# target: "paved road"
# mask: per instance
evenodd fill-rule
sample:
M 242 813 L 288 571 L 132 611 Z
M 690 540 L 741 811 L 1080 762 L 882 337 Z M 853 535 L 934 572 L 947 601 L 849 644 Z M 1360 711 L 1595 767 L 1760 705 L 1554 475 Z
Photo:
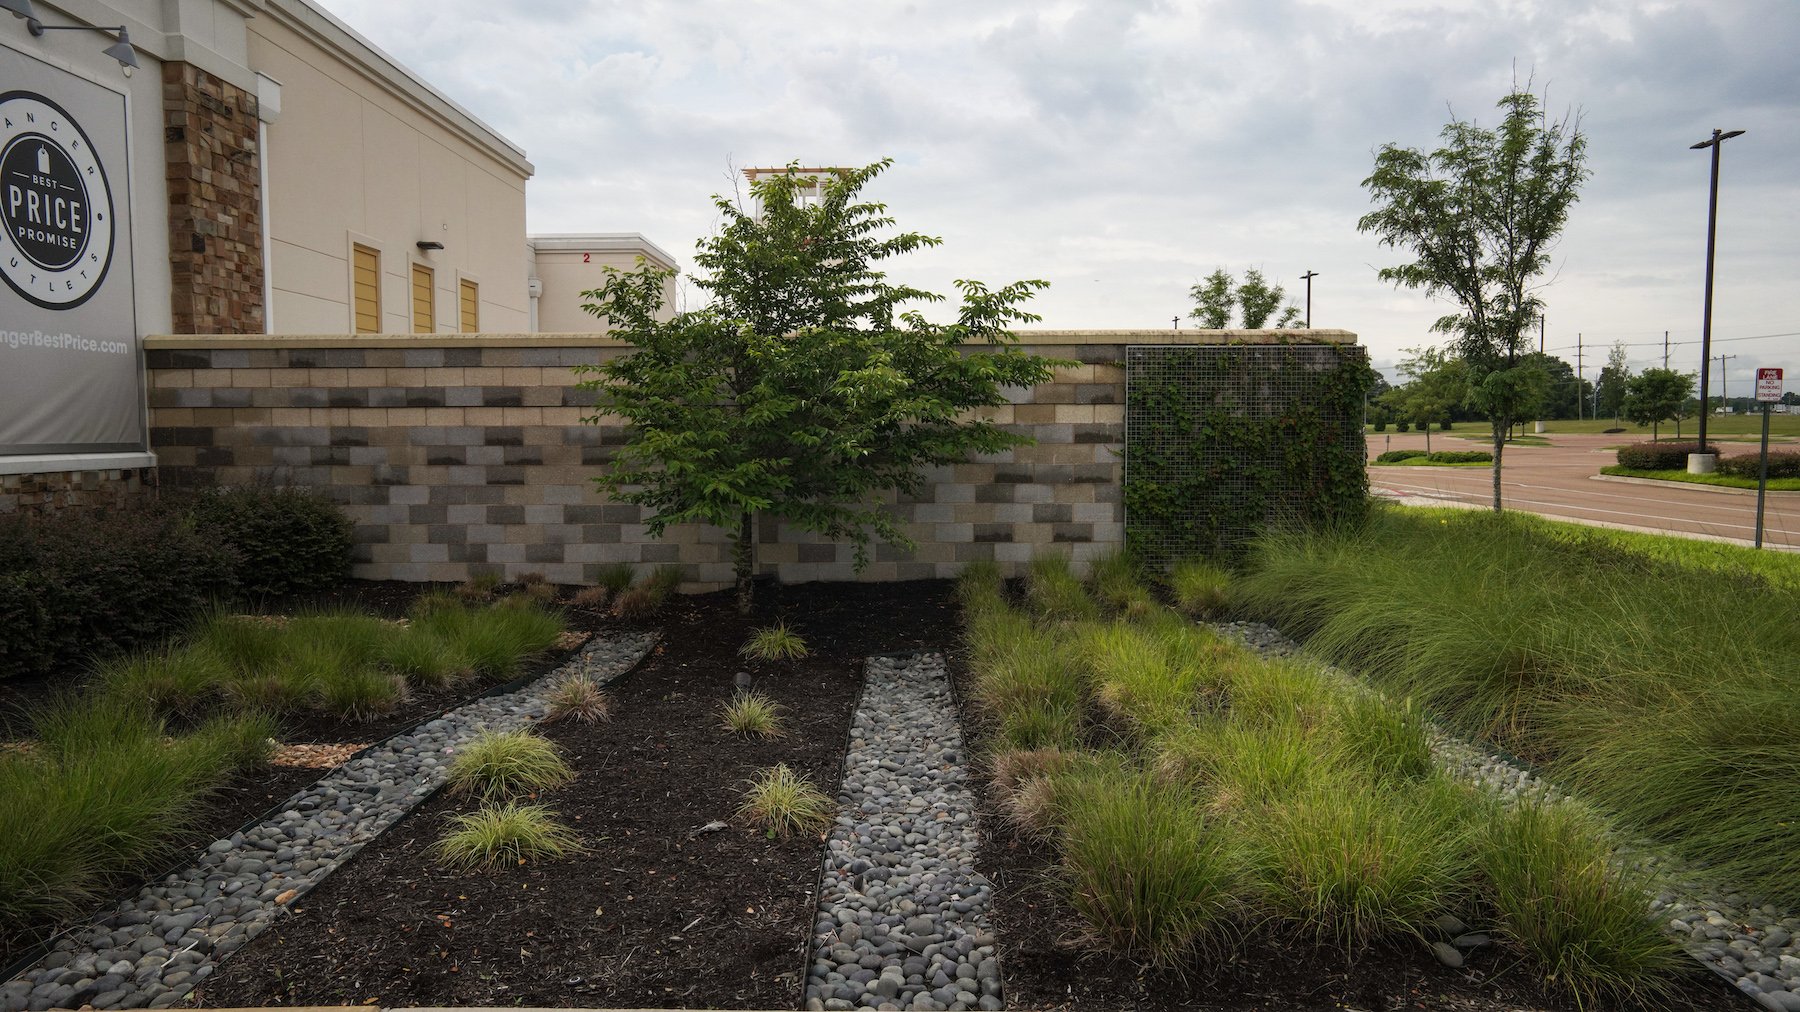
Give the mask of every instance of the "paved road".
M 1505 507 L 1597 525 L 1669 533 L 1752 544 L 1756 495 L 1669 483 L 1644 484 L 1597 477 L 1601 467 L 1616 463 L 1612 452 L 1603 448 L 1620 444 L 1618 435 L 1547 435 L 1554 445 L 1547 447 L 1508 446 L 1503 459 L 1502 494 Z M 1371 489 L 1377 494 L 1416 503 L 1429 501 L 1484 506 L 1491 504 L 1491 471 L 1487 468 L 1370 467 Z M 1765 508 L 1764 546 L 1800 552 L 1800 493 L 1770 493 Z M 1369 435 L 1370 458 L 1387 449 L 1424 448 L 1422 434 L 1383 434 Z M 1433 433 L 1432 449 L 1488 448 L 1482 443 Z M 1725 443 L 1726 455 L 1755 451 L 1755 443 Z

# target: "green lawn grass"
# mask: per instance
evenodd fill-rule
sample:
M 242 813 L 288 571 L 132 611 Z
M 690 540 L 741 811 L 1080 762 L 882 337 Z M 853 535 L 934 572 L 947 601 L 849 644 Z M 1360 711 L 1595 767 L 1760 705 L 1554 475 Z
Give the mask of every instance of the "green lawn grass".
M 1372 461 L 1369 466 L 1392 467 L 1436 467 L 1491 468 L 1491 462 L 1472 462 L 1454 463 L 1436 462 L 1424 457 L 1420 457 L 1392 462 L 1380 462 Z
M 1646 470 L 1614 465 L 1601 468 L 1602 474 L 1741 489 L 1753 490 L 1757 488 L 1756 480 L 1715 473 L 1707 474 L 1692 474 L 1684 470 Z M 1767 481 L 1767 489 L 1775 491 L 1800 491 L 1800 478 L 1772 478 Z
M 1650 441 L 1654 429 L 1650 426 L 1636 426 L 1629 422 L 1604 418 L 1580 420 L 1551 420 L 1545 422 L 1547 433 L 1602 433 L 1607 429 L 1622 428 L 1621 441 Z M 1718 438 L 1730 441 L 1754 441 L 1760 438 L 1762 420 L 1760 413 L 1711 417 L 1708 421 L 1708 439 Z M 1772 414 L 1770 418 L 1771 439 L 1791 440 L 1800 439 L 1800 414 Z M 1697 437 L 1697 419 L 1689 418 L 1680 423 L 1680 441 L 1694 441 Z M 1655 429 L 1658 438 L 1665 441 L 1677 441 L 1675 425 L 1666 423 Z

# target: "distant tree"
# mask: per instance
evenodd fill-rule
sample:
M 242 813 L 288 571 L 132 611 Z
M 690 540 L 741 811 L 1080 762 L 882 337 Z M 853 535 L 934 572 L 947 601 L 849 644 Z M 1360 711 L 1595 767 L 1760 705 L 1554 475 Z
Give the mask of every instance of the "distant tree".
M 1794 406 L 1800 405 L 1800 392 L 1790 391 L 1785 391 L 1779 402 L 1780 404 Z
M 828 538 L 852 540 L 860 567 L 871 536 L 903 547 L 910 544 L 881 500 L 883 492 L 918 490 L 923 468 L 1017 447 L 1031 440 L 971 415 L 972 409 L 1002 404 L 1004 387 L 1029 387 L 1048 379 L 1060 363 L 1019 352 L 1009 326 L 1039 319 L 1019 307 L 1046 283 L 1022 280 L 993 290 L 975 281 L 956 281 L 962 297 L 955 323 L 935 325 L 901 304 L 943 300 L 941 296 L 886 281 L 879 262 L 940 241 L 917 233 L 885 234 L 893 222 L 881 204 L 859 201 L 859 192 L 889 161 L 833 175 L 813 200 L 810 179 L 790 170 L 752 183 L 760 213 L 748 214 L 730 199 L 714 197 L 724 227 L 698 244 L 697 263 L 709 273 L 694 284 L 712 297 L 707 306 L 659 320 L 668 272 L 641 262 L 633 272 L 611 270 L 583 309 L 610 320 L 613 333 L 636 350 L 599 366 L 577 367 L 598 377 L 581 383 L 600 395 L 591 422 L 623 419 L 630 433 L 608 472 L 595 479 L 615 500 L 647 506 L 649 533 L 659 537 L 672 525 L 699 523 L 721 527 L 731 540 L 739 610 L 751 608 L 758 517 L 766 513 Z
M 1455 118 L 1441 130 L 1442 146 L 1430 153 L 1388 144 L 1377 153 L 1373 173 L 1362 182 L 1378 207 L 1358 221 L 1359 230 L 1374 233 L 1383 245 L 1407 251 L 1412 261 L 1379 270 L 1380 279 L 1453 301 L 1459 310 L 1436 320 L 1433 330 L 1454 335 L 1462 358 L 1469 364 L 1473 403 L 1488 415 L 1493 437 L 1492 502 L 1496 512 L 1502 508 L 1501 476 L 1505 438 L 1515 421 L 1526 417 L 1543 396 L 1548 382 L 1542 370 L 1522 367 L 1519 359 L 1528 352 L 1526 332 L 1543 310 L 1534 282 L 1549 267 L 1549 255 L 1588 172 L 1585 167 L 1586 138 L 1574 119 L 1548 120 L 1531 91 L 1516 90 L 1499 100 L 1503 120 L 1494 130 Z
M 1651 425 L 1653 429 L 1653 440 L 1659 438 L 1659 426 L 1662 421 L 1678 421 L 1683 415 L 1683 409 L 1694 386 L 1695 376 L 1663 368 L 1650 368 L 1626 380 L 1623 401 L 1623 414 L 1636 425 Z
M 1387 401 L 1396 417 L 1414 422 L 1426 435 L 1426 450 L 1430 453 L 1430 426 L 1450 420 L 1455 409 L 1469 401 L 1468 366 L 1459 358 L 1441 349 L 1429 348 L 1406 349 L 1411 357 L 1399 363 L 1399 371 L 1409 380 L 1406 384 L 1390 391 Z
M 1545 398 L 1531 414 L 1540 419 L 1570 419 L 1578 417 L 1581 398 L 1592 399 L 1593 385 L 1577 377 L 1571 364 L 1557 357 L 1540 352 L 1532 351 L 1520 356 L 1518 362 L 1521 367 L 1534 367 L 1546 374 Z
M 1621 342 L 1616 342 L 1609 352 L 1607 365 L 1603 367 L 1597 385 L 1598 405 L 1597 414 L 1612 417 L 1616 422 L 1625 416 L 1624 402 L 1627 394 L 1627 386 L 1632 375 L 1628 365 L 1625 347 Z
M 1241 314 L 1240 326 L 1246 329 L 1260 329 L 1265 327 L 1272 316 L 1276 316 L 1275 328 L 1299 327 L 1303 321 L 1300 310 L 1292 304 L 1282 305 L 1286 293 L 1282 286 L 1268 284 L 1260 270 L 1253 268 L 1247 270 L 1242 283 L 1236 283 L 1225 269 L 1219 268 L 1189 290 L 1195 306 L 1189 315 L 1204 329 L 1225 329 L 1230 327 L 1234 308 Z

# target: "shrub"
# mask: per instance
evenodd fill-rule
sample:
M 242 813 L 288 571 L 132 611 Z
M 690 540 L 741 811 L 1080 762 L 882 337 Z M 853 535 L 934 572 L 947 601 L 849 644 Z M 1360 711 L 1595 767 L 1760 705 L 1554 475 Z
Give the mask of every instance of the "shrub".
M 1170 790 L 1128 770 L 1073 785 L 1059 801 L 1064 828 L 1061 871 L 1073 907 L 1096 942 L 1124 956 L 1161 966 L 1175 965 L 1226 924 L 1240 880 L 1240 862 L 1226 835 L 1214 830 L 1184 794 Z
M 1404 421 L 1397 422 L 1395 427 L 1397 432 L 1401 432 L 1403 433 L 1409 431 L 1410 425 L 1408 422 Z
M 748 658 L 765 661 L 794 660 L 807 656 L 808 651 L 804 640 L 797 634 L 788 629 L 784 622 L 777 622 L 774 626 L 758 629 L 740 648 L 740 654 Z
M 311 490 L 270 487 L 226 487 L 200 491 L 189 506 L 199 534 L 237 555 L 236 578 L 241 593 L 257 596 L 315 592 L 329 588 L 347 577 L 350 571 L 353 523 L 334 505 Z
M 1760 453 L 1720 457 L 1717 463 L 1717 472 L 1730 476 L 1756 480 L 1760 473 Z M 1800 478 L 1800 451 L 1771 449 L 1768 454 L 1768 478 Z
M 1373 420 L 1373 431 L 1378 432 L 1385 432 L 1388 424 L 1387 419 L 1378 417 Z
M 1404 449 L 1402 450 L 1388 450 L 1377 456 L 1375 462 L 1379 464 L 1390 464 L 1428 456 L 1426 451 L 1418 449 Z
M 1453 421 L 1446 419 L 1440 423 L 1440 431 L 1451 431 L 1453 427 Z
M 584 852 L 580 840 L 572 830 L 556 821 L 553 812 L 545 806 L 508 802 L 504 805 L 484 807 L 473 813 L 460 814 L 450 817 L 451 829 L 431 849 L 444 864 L 463 870 L 485 867 L 494 868 Z
M 564 681 L 549 693 L 544 720 L 549 723 L 571 718 L 587 725 L 610 721 L 612 713 L 612 701 L 599 684 L 584 675 L 577 675 Z
M 740 691 L 728 702 L 723 705 L 721 711 L 721 724 L 728 731 L 745 737 L 768 738 L 777 737 L 784 733 L 779 705 L 763 693 Z
M 1534 958 L 1549 985 L 1571 993 L 1580 1004 L 1647 1001 L 1665 994 L 1676 969 L 1691 965 L 1649 912 L 1647 881 L 1615 864 L 1600 825 L 1571 805 L 1534 802 L 1514 807 L 1496 807 L 1478 846 L 1480 868 L 1488 882 L 1502 934 Z
M 1617 463 L 1621 466 L 1641 470 L 1686 470 L 1688 454 L 1701 452 L 1697 442 L 1662 442 L 1658 441 L 1634 444 L 1620 447 L 1616 452 Z
M 806 778 L 798 776 L 784 764 L 779 764 L 749 781 L 738 814 L 771 835 L 787 836 L 797 832 L 821 832 L 832 824 L 835 814 L 835 804 Z
M 1188 614 L 1202 618 L 1216 617 L 1224 612 L 1227 602 L 1226 590 L 1229 584 L 1229 575 L 1220 567 L 1201 559 L 1187 559 L 1176 562 L 1168 577 L 1169 588 L 1177 607 Z
M 66 510 L 46 517 L 0 516 L 0 651 L 0 678 L 48 673 L 90 655 L 104 657 L 132 647 L 157 643 L 186 625 L 215 599 L 229 598 L 235 590 L 236 555 L 229 548 L 197 532 L 191 519 L 170 507 L 147 505 L 127 510 Z
M 1466 450 L 1462 451 L 1434 451 L 1428 455 L 1428 460 L 1434 463 L 1448 464 L 1469 463 L 1492 463 L 1492 455 L 1490 451 Z
M 552 743 L 527 731 L 501 733 L 483 732 L 465 745 L 452 761 L 447 778 L 453 789 L 461 793 L 473 793 L 487 800 L 534 793 L 563 785 L 573 780 L 573 773 Z

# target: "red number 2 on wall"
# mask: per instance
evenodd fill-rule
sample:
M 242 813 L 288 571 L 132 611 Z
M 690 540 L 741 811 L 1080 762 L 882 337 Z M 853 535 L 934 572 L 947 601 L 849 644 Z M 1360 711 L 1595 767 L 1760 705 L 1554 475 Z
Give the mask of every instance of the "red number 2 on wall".
M 591 262 L 591 253 L 583 253 L 583 262 L 587 263 Z

